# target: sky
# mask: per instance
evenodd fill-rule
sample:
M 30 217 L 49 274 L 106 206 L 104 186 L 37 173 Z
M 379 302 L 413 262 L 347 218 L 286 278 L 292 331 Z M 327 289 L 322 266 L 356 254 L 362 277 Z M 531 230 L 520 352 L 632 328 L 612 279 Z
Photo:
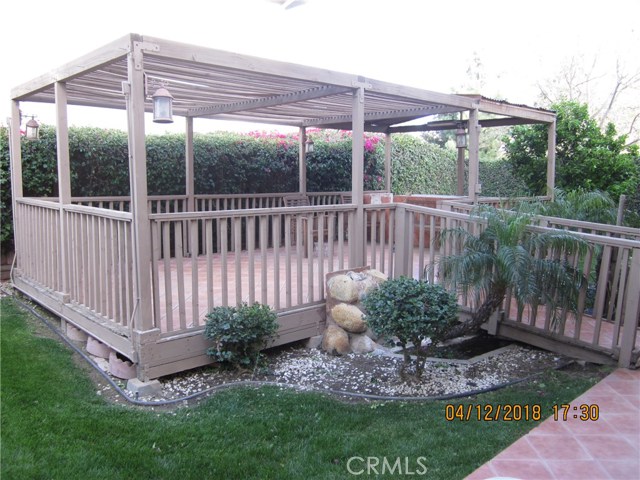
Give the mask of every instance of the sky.
M 533 105 L 537 99 L 537 84 L 557 73 L 564 62 L 573 57 L 590 64 L 596 59 L 598 70 L 603 77 L 614 71 L 616 59 L 628 68 L 640 71 L 640 0 L 609 0 L 605 2 L 562 0 L 538 0 L 530 2 L 498 0 L 456 0 L 452 2 L 424 0 L 308 0 L 303 5 L 287 9 L 270 0 L 151 1 L 111 0 L 107 2 L 33 0 L 29 2 L 5 2 L 0 9 L 2 24 L 0 93 L 7 101 L 0 101 L 0 124 L 6 124 L 10 109 L 10 89 L 129 33 L 137 33 L 224 50 L 329 69 L 446 93 L 477 93 L 518 103 Z M 69 125 L 85 125 L 126 129 L 124 113 L 76 107 L 69 110 Z M 22 111 L 45 123 L 54 124 L 54 106 L 23 102 Z M 256 125 L 199 120 L 194 125 L 197 131 L 255 129 Z M 179 119 L 170 126 L 146 122 L 147 132 L 184 131 L 184 120 Z M 467 71 L 476 58 L 480 61 L 483 82 L 470 82 Z M 259 126 L 260 130 L 274 130 L 273 126 Z

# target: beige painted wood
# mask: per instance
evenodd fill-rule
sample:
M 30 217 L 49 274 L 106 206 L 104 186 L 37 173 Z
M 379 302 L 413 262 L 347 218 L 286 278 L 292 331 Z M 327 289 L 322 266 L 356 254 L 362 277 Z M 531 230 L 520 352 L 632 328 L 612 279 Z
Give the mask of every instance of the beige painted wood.
M 363 266 L 364 262 L 364 231 L 365 227 L 363 206 L 364 182 L 363 178 L 364 174 L 364 123 L 365 91 L 363 86 L 358 86 L 353 92 L 352 105 L 352 201 L 356 205 L 355 224 L 354 230 L 350 230 L 349 241 L 349 267 L 352 268 Z
M 555 184 L 555 173 L 556 165 L 555 167 L 556 155 L 556 120 L 555 119 L 548 125 L 547 156 L 547 183 L 546 181 L 547 189 L 547 195 L 553 199 Z
M 131 47 L 132 38 L 136 38 L 133 34 L 129 34 L 114 41 L 56 69 L 33 80 L 11 90 L 11 98 L 15 100 L 19 100 L 24 96 L 40 91 L 52 85 L 56 82 L 62 82 L 70 80 L 81 74 L 85 74 L 111 63 L 115 60 L 125 58 Z
M 60 288 L 64 292 L 68 292 L 70 280 L 69 276 L 68 259 L 69 254 L 67 248 L 69 243 L 66 236 L 67 230 L 67 218 L 63 206 L 71 203 L 70 169 L 67 103 L 66 84 L 59 82 L 55 82 L 56 114 L 56 131 L 58 186 L 60 208 L 59 212 L 60 218 L 58 235 L 60 235 L 62 248 L 57 252 L 60 263 L 60 272 L 62 279 L 62 284 Z
M 145 90 L 143 71 L 143 56 L 138 48 L 128 55 L 128 71 L 129 93 L 127 97 L 129 144 L 129 166 L 131 189 L 133 221 L 133 245 L 135 272 L 134 293 L 137 303 L 135 312 L 136 316 L 133 327 L 141 331 L 149 330 L 154 327 L 151 304 L 150 278 L 151 244 L 147 197 L 147 183 L 144 110 Z
M 629 281 L 626 292 L 624 304 L 624 317 L 622 329 L 622 335 L 620 343 L 620 353 L 618 365 L 626 368 L 631 367 L 632 356 L 638 331 L 638 325 L 640 318 L 640 248 L 633 249 L 629 274 Z
M 194 167 L 194 137 L 193 118 L 188 117 L 184 119 L 186 122 L 185 145 L 185 191 L 187 203 L 186 211 L 195 211 L 195 190 Z
M 306 134 L 306 130 L 304 127 L 300 127 L 299 132 L 299 174 L 299 191 L 302 195 L 307 193 L 307 170 L 306 155 L 307 155 L 305 150 L 307 137 Z
M 468 130 L 468 154 L 469 158 L 468 177 L 468 197 L 471 201 L 476 202 L 479 194 L 478 188 L 479 180 L 479 140 L 478 109 L 473 109 L 469 111 Z

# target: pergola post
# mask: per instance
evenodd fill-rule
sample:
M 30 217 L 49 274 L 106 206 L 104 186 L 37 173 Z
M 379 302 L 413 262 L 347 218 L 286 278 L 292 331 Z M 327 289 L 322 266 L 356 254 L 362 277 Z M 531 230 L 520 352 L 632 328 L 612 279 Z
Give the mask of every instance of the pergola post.
M 11 113 L 9 134 L 10 134 L 9 142 L 11 173 L 12 207 L 13 219 L 14 245 L 17 265 L 20 261 L 20 250 L 23 244 L 20 237 L 20 229 L 16 222 L 17 200 L 23 198 L 22 163 L 21 149 L 20 118 L 20 113 L 19 102 L 11 100 Z
M 186 117 L 185 148 L 185 193 L 187 198 L 186 211 L 191 212 L 195 211 L 195 201 L 194 150 L 194 140 L 193 117 Z
M 151 240 L 148 211 L 147 178 L 146 160 L 144 111 L 145 92 L 143 70 L 143 61 L 141 49 L 137 45 L 128 58 L 128 73 L 129 83 L 127 100 L 130 180 L 131 192 L 131 208 L 133 219 L 133 240 L 135 281 L 134 296 L 136 302 L 135 313 L 132 323 L 134 329 L 141 332 L 153 329 L 153 317 L 151 303 L 151 277 L 150 273 L 151 257 Z
M 547 160 L 547 191 L 546 193 L 552 201 L 554 197 L 555 179 L 555 169 L 556 147 L 556 119 L 554 121 L 548 124 L 548 137 Z
M 355 224 L 353 225 L 354 231 L 349 231 L 349 239 L 350 257 L 349 267 L 354 268 L 354 267 L 363 266 L 365 260 L 364 221 L 363 199 L 364 193 L 363 181 L 364 173 L 364 86 L 359 86 L 353 91 L 352 108 L 352 201 L 356 205 Z
M 300 127 L 299 132 L 299 193 L 306 194 L 307 188 L 307 181 L 306 174 L 307 170 L 306 159 L 306 140 L 307 140 L 305 127 Z
M 59 262 L 62 285 L 62 292 L 66 294 L 69 290 L 70 284 L 69 285 L 68 247 L 66 218 L 64 206 L 71 204 L 70 166 L 69 149 L 69 139 L 67 105 L 67 93 L 66 84 L 62 82 L 56 82 L 54 87 L 55 93 L 56 121 L 57 155 L 58 189 L 60 222 L 60 242 L 61 246 Z
M 392 138 L 390 133 L 385 133 L 385 156 L 384 163 L 385 185 L 385 190 L 387 193 L 391 193 L 391 144 Z
M 481 187 L 479 183 L 479 134 L 480 128 L 478 120 L 478 109 L 474 108 L 469 111 L 468 130 L 468 137 L 469 165 L 468 188 L 468 196 L 471 201 L 475 203 L 477 200 Z

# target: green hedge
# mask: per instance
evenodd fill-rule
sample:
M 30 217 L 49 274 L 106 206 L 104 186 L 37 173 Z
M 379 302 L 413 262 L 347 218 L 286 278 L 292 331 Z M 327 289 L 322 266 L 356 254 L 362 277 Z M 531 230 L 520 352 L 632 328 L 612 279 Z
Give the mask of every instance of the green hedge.
M 196 194 L 272 193 L 298 191 L 298 134 L 254 132 L 249 134 L 217 132 L 206 134 L 196 134 L 194 138 L 195 190 Z M 129 195 L 128 145 L 126 132 L 83 127 L 69 129 L 72 196 Z M 392 191 L 397 194 L 421 193 L 450 194 L 455 192 L 456 179 L 455 152 L 430 144 L 415 136 L 399 134 L 393 136 L 392 155 Z M 351 189 L 351 132 L 310 129 L 309 133 L 314 141 L 314 152 L 308 156 L 307 187 L 308 191 L 342 191 Z M 177 195 L 185 193 L 184 134 L 147 136 L 148 191 L 150 195 L 169 194 Z M 21 143 L 23 162 L 23 185 L 25 196 L 57 196 L 57 177 L 55 128 L 43 124 L 40 133 L 40 141 Z M 7 129 L 0 126 L 0 204 L 2 219 L 0 238 L 3 251 L 12 248 L 11 199 L 9 168 L 9 153 Z M 364 186 L 368 191 L 383 188 L 384 143 L 382 136 L 366 134 L 364 141 Z M 483 190 L 485 194 L 488 182 L 483 180 Z

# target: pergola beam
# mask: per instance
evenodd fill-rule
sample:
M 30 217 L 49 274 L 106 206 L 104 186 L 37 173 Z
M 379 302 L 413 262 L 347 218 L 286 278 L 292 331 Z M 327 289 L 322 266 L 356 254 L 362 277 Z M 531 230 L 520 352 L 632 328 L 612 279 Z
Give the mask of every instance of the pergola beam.
M 30 95 L 43 90 L 51 86 L 56 82 L 66 82 L 80 75 L 85 75 L 90 72 L 98 69 L 115 61 L 126 57 L 131 50 L 134 39 L 139 36 L 132 34 L 125 36 L 73 61 L 66 64 L 53 71 L 38 77 L 11 90 L 11 98 L 15 100 L 20 100 L 25 96 Z
M 315 88 L 273 96 L 262 98 L 231 103 L 224 105 L 200 107 L 192 108 L 187 110 L 187 116 L 201 116 L 206 115 L 210 116 L 214 115 L 259 109 L 305 101 L 348 92 L 350 88 L 331 86 L 321 86 Z
M 368 112 L 364 114 L 364 118 L 365 122 L 371 122 L 387 120 L 394 120 L 395 124 L 399 119 L 406 121 L 427 116 L 439 114 L 459 112 L 461 109 L 457 107 L 443 106 L 427 106 L 429 107 L 410 108 L 398 110 Z M 304 120 L 303 122 L 304 126 L 323 126 L 326 128 L 334 128 L 338 125 L 349 124 L 352 120 L 352 115 L 340 115 Z

